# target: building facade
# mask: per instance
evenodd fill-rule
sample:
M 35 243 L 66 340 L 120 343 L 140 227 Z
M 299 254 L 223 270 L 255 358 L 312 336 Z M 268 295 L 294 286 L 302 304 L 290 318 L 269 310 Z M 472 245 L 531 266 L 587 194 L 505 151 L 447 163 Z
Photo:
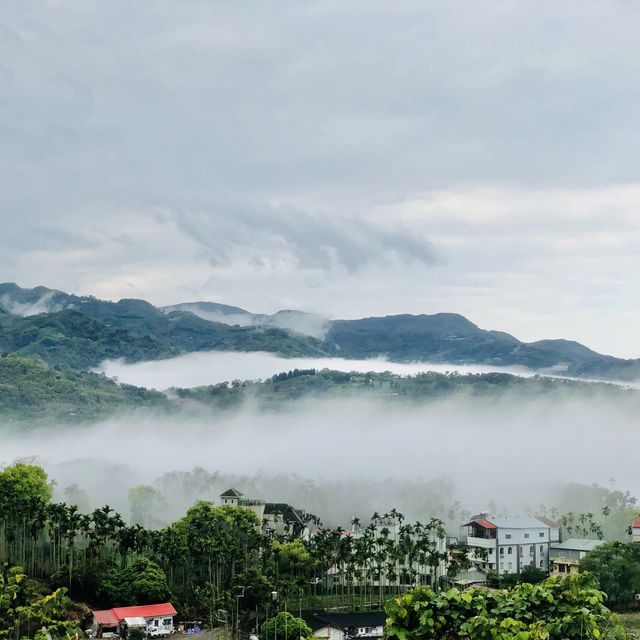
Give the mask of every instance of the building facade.
M 579 566 L 580 562 L 585 555 L 603 543 L 603 541 L 599 540 L 571 538 L 563 542 L 550 545 L 550 574 L 559 576 L 574 575 L 579 572 Z
M 466 544 L 470 549 L 470 558 L 476 567 L 485 572 L 492 571 L 499 575 L 518 574 L 527 566 L 533 566 L 547 573 L 549 569 L 549 550 L 551 534 L 551 527 L 535 517 L 496 517 L 483 514 L 463 525 L 467 530 Z

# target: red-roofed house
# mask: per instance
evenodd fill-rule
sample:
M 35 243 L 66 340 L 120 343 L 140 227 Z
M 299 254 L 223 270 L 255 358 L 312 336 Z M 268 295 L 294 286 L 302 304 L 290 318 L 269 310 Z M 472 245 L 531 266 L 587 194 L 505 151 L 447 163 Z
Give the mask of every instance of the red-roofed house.
M 636 519 L 632 521 L 631 526 L 631 531 L 632 541 L 636 542 L 640 542 L 640 520 Z
M 177 613 L 174 607 L 169 603 L 157 604 L 114 608 L 110 610 L 93 611 L 94 625 L 99 638 L 104 631 L 117 631 L 122 632 L 124 628 L 143 627 L 152 637 L 168 635 L 174 630 L 174 617 Z
M 519 517 L 497 517 L 487 514 L 480 514 L 463 525 L 467 530 L 466 544 L 472 551 L 469 557 L 479 571 L 496 571 L 499 575 L 519 573 L 527 566 L 534 566 L 543 571 L 548 571 L 549 550 L 551 526 L 546 522 L 529 516 Z

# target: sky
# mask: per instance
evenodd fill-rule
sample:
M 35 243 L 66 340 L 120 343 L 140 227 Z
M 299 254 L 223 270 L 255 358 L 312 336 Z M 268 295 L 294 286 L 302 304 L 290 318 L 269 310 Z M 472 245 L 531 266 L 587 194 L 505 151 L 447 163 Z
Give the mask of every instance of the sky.
M 113 299 L 139 297 L 161 305 L 210 299 L 266 313 L 292 307 L 340 318 L 399 313 L 461 312 L 483 328 L 505 330 L 524 340 L 567 337 L 614 355 L 640 358 L 640 167 L 637 162 L 640 140 L 640 57 L 637 52 L 640 5 L 626 0 L 508 1 L 311 1 L 110 0 L 106 2 L 8 0 L 0 16 L 0 279 Z

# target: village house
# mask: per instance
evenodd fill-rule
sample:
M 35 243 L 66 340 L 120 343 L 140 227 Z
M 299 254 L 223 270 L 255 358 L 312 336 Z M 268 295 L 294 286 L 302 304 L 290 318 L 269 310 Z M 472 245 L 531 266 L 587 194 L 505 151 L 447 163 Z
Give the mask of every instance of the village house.
M 630 528 L 631 540 L 634 542 L 640 542 L 640 520 L 636 519 L 632 521 Z
M 260 499 L 246 498 L 237 489 L 231 488 L 220 495 L 221 506 L 238 506 L 252 510 L 261 522 L 263 531 L 270 531 L 278 535 L 293 535 L 308 541 L 312 533 L 317 527 L 319 523 L 318 518 L 286 503 L 270 503 Z
M 527 566 L 534 566 L 544 572 L 549 571 L 549 548 L 552 528 L 540 519 L 528 516 L 518 517 L 497 517 L 486 514 L 481 514 L 462 526 L 467 529 L 466 545 L 472 550 L 469 557 L 479 571 L 492 571 L 501 575 L 514 573 L 518 574 Z
M 98 638 L 102 637 L 106 633 L 116 633 L 121 636 L 134 628 L 140 628 L 153 637 L 167 636 L 174 631 L 174 617 L 177 613 L 174 607 L 169 603 L 148 605 L 112 608 L 113 609 L 93 611 L 93 623 L 92 628 Z
M 308 613 L 303 612 L 302 617 L 307 625 L 311 628 L 313 637 L 323 640 L 350 640 L 358 638 L 370 640 L 377 640 L 383 636 L 386 616 L 384 612 L 327 613 L 320 612 Z
M 557 576 L 576 575 L 579 571 L 579 566 L 580 562 L 585 555 L 603 543 L 602 540 L 571 538 L 563 542 L 550 545 L 550 575 Z

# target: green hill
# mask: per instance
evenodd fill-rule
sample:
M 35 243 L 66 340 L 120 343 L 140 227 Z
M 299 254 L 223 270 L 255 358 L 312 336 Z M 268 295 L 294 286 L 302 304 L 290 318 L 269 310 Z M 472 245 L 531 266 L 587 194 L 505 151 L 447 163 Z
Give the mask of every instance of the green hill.
M 187 352 L 210 350 L 245 351 L 267 351 L 289 357 L 298 356 L 323 356 L 335 354 L 335 349 L 319 340 L 278 328 L 235 326 L 209 321 L 185 311 L 163 312 L 144 300 L 124 299 L 117 302 L 102 301 L 92 297 L 80 297 L 41 287 L 33 289 L 22 289 L 14 284 L 0 284 L 0 301 L 4 302 L 5 309 L 23 312 L 47 308 L 57 310 L 24 317 L 10 314 L 0 315 L 0 351 L 36 356 L 51 364 L 82 370 L 98 366 L 103 360 L 122 358 L 131 362 L 169 357 Z
M 618 380 L 634 380 L 640 377 L 640 360 L 626 360 L 601 354 L 570 340 L 543 340 L 527 344 L 504 332 L 482 329 L 461 315 L 449 313 L 429 315 L 400 315 L 333 321 L 295 311 L 281 312 L 268 316 L 214 303 L 186 303 L 160 309 L 143 300 L 124 299 L 117 302 L 103 301 L 90 296 L 76 296 L 43 287 L 23 289 L 13 283 L 0 284 L 0 310 L 0 349 L 38 356 L 50 363 L 78 369 L 93 368 L 106 358 L 123 358 L 129 361 L 156 359 L 189 352 L 210 350 L 229 351 L 265 351 L 288 357 L 328 357 L 361 358 L 384 357 L 397 362 L 414 361 L 455 364 L 518 365 L 541 371 L 550 370 L 578 377 Z M 207 319 L 207 314 L 218 319 L 231 318 L 220 322 Z
M 39 358 L 50 364 L 80 370 L 95 367 L 105 360 L 122 358 L 129 361 L 151 360 L 178 354 L 178 350 L 171 348 L 157 339 L 150 336 L 137 336 L 122 328 L 112 327 L 91 319 L 76 311 L 65 310 L 52 313 L 46 313 L 25 317 L 10 315 L 0 315 L 0 352 L 10 352 Z
M 520 399 L 544 397 L 548 399 L 559 397 L 586 400 L 597 394 L 620 401 L 631 401 L 640 405 L 640 392 L 605 383 L 596 383 L 538 376 L 528 378 L 502 373 L 471 374 L 463 375 L 455 373 L 447 374 L 431 372 L 408 376 L 402 376 L 388 372 L 380 373 L 344 372 L 329 370 L 296 370 L 278 374 L 263 382 L 246 381 L 220 384 L 187 389 L 174 389 L 170 392 L 183 400 L 219 409 L 232 408 L 249 399 L 264 407 L 275 407 L 304 398 L 378 398 L 390 402 L 424 402 L 459 396 L 482 398 L 498 398 L 512 393 Z
M 0 356 L 0 419 L 4 422 L 30 422 L 34 423 L 46 421 L 83 422 L 105 417 L 120 411 L 142 408 L 168 408 L 169 402 L 163 394 L 129 385 L 120 385 L 102 375 L 58 370 L 40 361 L 13 354 Z

